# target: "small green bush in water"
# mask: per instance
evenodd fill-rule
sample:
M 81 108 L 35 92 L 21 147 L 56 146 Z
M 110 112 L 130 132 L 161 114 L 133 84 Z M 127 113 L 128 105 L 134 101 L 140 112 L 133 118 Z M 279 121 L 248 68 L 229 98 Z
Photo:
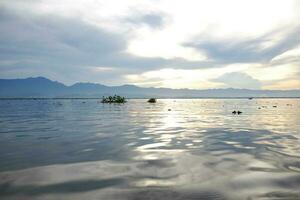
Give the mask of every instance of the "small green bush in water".
M 156 103 L 156 99 L 155 98 L 151 98 L 147 101 L 150 103 Z
M 114 96 L 103 97 L 101 103 L 125 103 L 126 101 L 126 99 L 125 98 L 118 95 L 114 95 Z

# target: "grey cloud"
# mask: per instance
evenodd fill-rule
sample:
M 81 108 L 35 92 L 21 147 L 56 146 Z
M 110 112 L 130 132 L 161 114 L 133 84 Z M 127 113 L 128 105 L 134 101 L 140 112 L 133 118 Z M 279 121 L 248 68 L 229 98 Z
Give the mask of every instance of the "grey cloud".
M 76 73 L 81 73 L 85 66 L 96 66 L 113 67 L 117 69 L 121 72 L 124 68 L 128 71 L 142 71 L 149 69 L 157 68 L 165 64 L 167 60 L 160 58 L 145 58 L 132 55 L 125 52 L 127 46 L 128 36 L 124 35 L 108 32 L 85 23 L 77 19 L 67 18 L 63 18 L 55 16 L 42 16 L 30 14 L 18 14 L 2 7 L 0 10 L 0 57 L 1 60 L 0 67 L 2 77 L 9 74 L 28 74 L 24 71 L 39 73 L 34 75 L 38 75 L 55 71 L 58 74 L 65 74 L 66 77 Z
M 67 58 L 72 58 L 77 62 L 79 58 L 88 55 L 93 55 L 89 57 L 109 55 L 123 50 L 126 46 L 126 40 L 118 35 L 106 32 L 88 25 L 78 20 L 72 19 L 65 19 L 52 16 L 48 16 L 44 17 L 40 16 L 21 16 L 15 15 L 5 10 L 1 10 L 0 19 L 0 47 L 1 55 L 6 57 L 11 56 L 15 58 L 16 56 L 25 57 L 37 56 L 46 57 L 53 56 L 52 59 Z
M 210 40 L 206 38 L 202 40 L 196 39 L 193 41 L 185 43 L 184 45 L 203 51 L 207 54 L 210 59 L 224 63 L 261 62 L 267 62 L 276 56 L 281 54 L 291 49 L 300 44 L 300 28 L 296 27 L 287 34 L 285 38 L 280 41 L 276 44 L 268 48 L 261 49 L 260 45 L 265 42 L 268 42 L 270 37 L 281 32 L 283 30 L 277 30 L 255 39 L 245 40 L 238 40 L 237 38 L 233 38 L 229 40 Z M 201 36 L 197 37 L 200 38 Z
M 149 14 L 137 14 L 132 16 L 125 19 L 125 22 L 132 23 L 130 24 L 140 25 L 145 24 L 153 28 L 160 28 L 164 25 L 165 17 L 163 14 L 151 13 Z
M 212 79 L 211 81 L 225 84 L 226 87 L 235 88 L 242 88 L 255 89 L 259 89 L 261 88 L 261 84 L 259 80 L 253 78 L 247 74 L 246 73 L 238 72 L 234 72 L 230 73 L 227 73 L 215 79 Z
M 49 74 L 49 76 L 55 76 L 76 77 L 83 74 L 88 76 L 87 72 L 82 74 L 86 66 L 93 66 L 112 67 L 118 70 L 114 72 L 115 77 L 119 76 L 121 81 L 121 73 L 135 73 L 158 69 L 165 67 L 180 68 L 207 68 L 218 65 L 207 62 L 191 62 L 184 59 L 175 58 L 177 59 L 151 58 L 141 57 L 126 53 L 129 37 L 128 35 L 108 32 L 100 28 L 89 25 L 83 22 L 79 19 L 70 18 L 66 18 L 50 15 L 36 15 L 30 12 L 16 13 L 12 10 L 3 6 L 0 10 L 0 59 L 5 62 L 0 62 L 1 77 L 4 78 L 13 74 L 17 76 L 30 73 L 34 76 Z M 101 78 L 112 79 L 113 75 L 98 75 Z M 109 72 L 103 72 L 103 74 L 107 74 Z

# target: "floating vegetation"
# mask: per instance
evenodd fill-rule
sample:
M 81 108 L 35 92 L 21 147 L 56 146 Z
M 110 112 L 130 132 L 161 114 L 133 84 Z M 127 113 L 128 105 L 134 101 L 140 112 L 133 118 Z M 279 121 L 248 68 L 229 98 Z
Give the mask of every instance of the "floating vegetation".
M 151 98 L 147 101 L 150 103 L 156 103 L 157 100 L 155 98 Z
M 233 114 L 237 114 L 239 115 L 243 112 L 239 111 L 235 111 L 235 109 L 232 113 Z
M 118 95 L 113 95 L 115 96 L 111 96 L 105 97 L 103 96 L 101 103 L 126 103 L 126 101 L 125 97 L 122 97 Z

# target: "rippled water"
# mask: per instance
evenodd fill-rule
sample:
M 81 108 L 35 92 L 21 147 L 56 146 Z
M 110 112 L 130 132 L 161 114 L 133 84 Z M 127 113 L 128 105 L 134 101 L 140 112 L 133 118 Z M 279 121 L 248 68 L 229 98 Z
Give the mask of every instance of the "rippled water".
M 0 100 L 0 199 L 73 199 L 102 199 L 106 200 L 141 199 L 246 199 L 300 199 L 300 99 L 176 99 L 160 100 L 155 104 L 146 103 L 145 100 L 130 100 L 125 105 L 101 104 L 95 99 L 56 99 L 52 100 Z M 233 110 L 242 110 L 242 115 L 232 115 Z

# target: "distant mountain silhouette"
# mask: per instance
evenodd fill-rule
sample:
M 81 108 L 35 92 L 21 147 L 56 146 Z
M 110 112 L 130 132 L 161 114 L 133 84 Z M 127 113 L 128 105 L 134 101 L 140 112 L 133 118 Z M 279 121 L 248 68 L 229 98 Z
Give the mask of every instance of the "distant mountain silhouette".
M 203 90 L 181 89 L 157 88 L 152 87 L 148 88 L 139 87 L 132 85 L 112 86 L 108 86 L 92 83 L 77 83 L 71 86 L 67 86 L 56 81 L 53 81 L 43 77 L 35 77 L 37 78 L 15 79 L 0 79 L 0 98 L 13 97 L 99 97 L 116 94 L 131 98 L 155 97 L 160 98 L 172 98 L 176 97 L 180 98 L 213 97 L 300 97 L 300 90 L 259 90 L 237 89 L 230 88 L 226 89 L 211 89 Z

